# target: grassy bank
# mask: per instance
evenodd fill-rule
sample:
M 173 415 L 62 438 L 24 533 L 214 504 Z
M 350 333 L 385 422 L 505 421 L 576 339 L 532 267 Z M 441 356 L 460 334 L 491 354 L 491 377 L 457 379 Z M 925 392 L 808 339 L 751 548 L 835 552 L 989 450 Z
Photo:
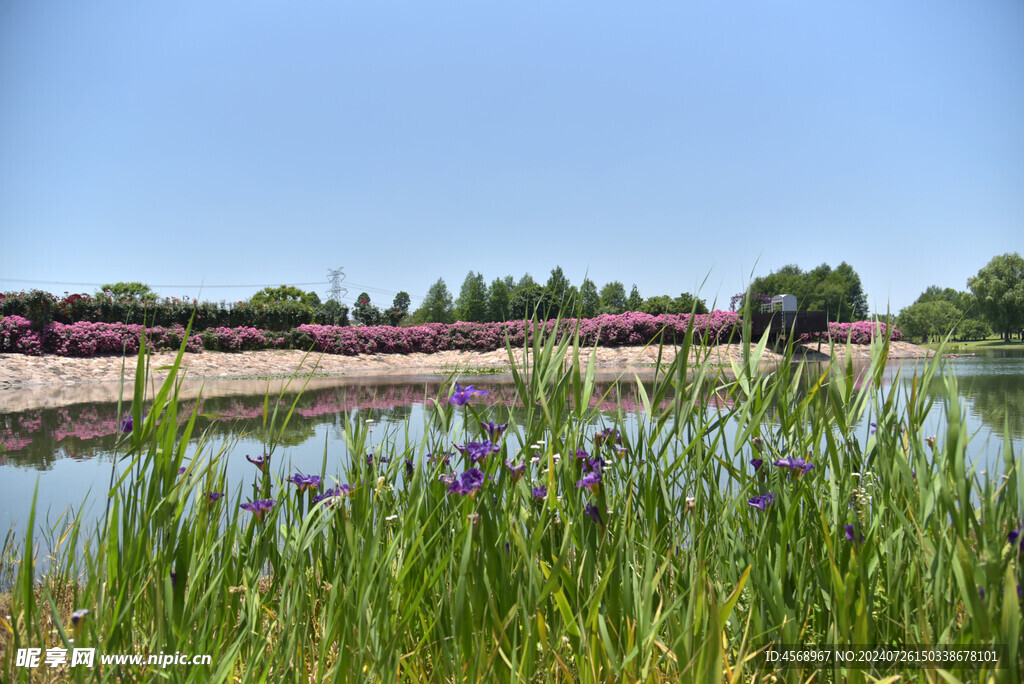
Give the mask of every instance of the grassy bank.
M 1003 341 L 1001 337 L 991 337 L 984 340 L 957 342 L 950 342 L 943 346 L 944 353 L 966 353 L 982 351 L 1005 350 L 1009 350 L 1024 351 L 1024 342 L 1018 341 L 1007 342 Z M 929 343 L 922 346 L 935 350 L 940 349 L 941 343 Z
M 6 543 L 1 577 L 13 578 L 0 615 L 0 658 L 10 681 L 475 681 L 749 681 L 773 673 L 784 680 L 870 681 L 891 673 L 934 681 L 935 670 L 795 667 L 783 670 L 766 662 L 766 649 L 787 646 L 1000 645 L 1001 669 L 948 669 L 947 681 L 1021 681 L 1019 537 L 1024 483 L 1009 442 L 1004 449 L 1003 477 L 969 470 L 970 446 L 959 405 L 935 406 L 927 393 L 915 391 L 941 375 L 941 358 L 928 361 L 906 397 L 899 383 L 881 384 L 888 346 L 877 342 L 866 376 L 845 365 L 811 376 L 812 366 L 782 364 L 770 373 L 760 372 L 764 344 L 750 345 L 724 376 L 705 347 L 691 360 L 692 331 L 670 363 L 657 364 L 654 389 L 638 388 L 645 409 L 634 425 L 622 411 L 612 420 L 588 406 L 594 391 L 595 354 L 567 337 L 534 336 L 523 364 L 513 364 L 520 423 L 508 423 L 508 409 L 478 410 L 471 390 L 446 384 L 427 411 L 422 440 L 398 433 L 384 446 L 368 453 L 368 425 L 349 419 L 343 432 L 350 460 L 325 451 L 319 482 L 274 468 L 277 438 L 290 413 L 268 397 L 261 433 L 267 458 L 247 482 L 227 482 L 225 464 L 232 447 L 201 436 L 195 458 L 184 459 L 196 416 L 179 428 L 176 365 L 143 417 L 144 359 L 140 354 L 131 430 L 122 441 L 105 526 L 88 530 L 75 518 L 60 532 L 55 562 L 44 582 L 37 582 L 33 560 L 41 550 L 33 537 Z M 17 667 L 18 648 L 87 648 L 102 654 L 210 654 L 211 665 Z M 946 434 L 928 436 L 921 428 L 929 411 L 946 410 Z M 474 378 L 475 390 L 486 390 L 486 378 Z M 73 623 L 71 610 L 90 611 Z

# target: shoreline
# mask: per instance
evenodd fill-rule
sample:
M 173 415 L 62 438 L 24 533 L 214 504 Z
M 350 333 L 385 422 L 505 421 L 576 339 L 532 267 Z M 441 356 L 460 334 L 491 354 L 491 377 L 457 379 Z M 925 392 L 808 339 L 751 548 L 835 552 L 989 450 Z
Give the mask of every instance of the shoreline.
M 453 373 L 497 375 L 509 373 L 510 366 L 506 349 L 487 352 L 448 351 L 431 354 L 387 354 L 344 356 L 285 350 L 185 353 L 181 366 L 185 370 L 182 396 L 219 396 L 279 391 L 294 373 L 293 385 L 301 387 L 307 373 L 313 372 L 308 388 L 342 384 L 382 384 L 436 380 Z M 122 356 L 88 357 L 28 356 L 17 354 L 0 354 L 0 413 L 89 402 L 117 401 L 119 397 L 131 401 L 137 357 L 124 358 L 124 389 L 121 393 Z M 598 347 L 595 371 L 600 375 L 613 376 L 623 372 L 640 373 L 652 370 L 658 356 L 657 346 Z M 707 357 L 714 366 L 729 368 L 732 361 L 744 358 L 741 344 L 721 344 L 706 349 Z M 157 352 L 150 356 L 149 391 L 155 391 L 168 374 L 158 368 L 174 363 L 174 352 Z M 888 359 L 924 359 L 935 352 L 908 342 L 892 342 Z M 817 352 L 817 343 L 799 345 L 796 355 L 800 360 L 829 362 L 828 346 Z M 852 359 L 870 359 L 870 345 L 850 345 Z M 768 368 L 780 361 L 782 356 L 766 349 L 762 366 Z M 673 361 L 675 348 L 662 348 L 662 363 Z M 835 347 L 835 360 L 846 358 L 846 346 Z M 516 350 L 516 364 L 522 363 L 522 350 Z M 590 351 L 581 348 L 581 355 Z

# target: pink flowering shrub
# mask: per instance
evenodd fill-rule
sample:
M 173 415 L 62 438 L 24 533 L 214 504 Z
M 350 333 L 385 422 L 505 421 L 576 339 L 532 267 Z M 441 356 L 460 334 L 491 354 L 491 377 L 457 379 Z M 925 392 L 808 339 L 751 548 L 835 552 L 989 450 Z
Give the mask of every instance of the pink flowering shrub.
M 551 320 L 535 324 L 530 321 L 512 321 L 501 323 L 431 323 L 413 327 L 373 326 L 359 327 L 306 324 L 284 334 L 250 327 L 223 327 L 211 328 L 189 338 L 187 349 L 190 353 L 204 350 L 241 351 L 274 348 L 309 349 L 340 355 L 428 353 L 451 350 L 490 351 L 504 348 L 506 336 L 514 348 L 530 342 L 538 330 L 561 337 L 572 334 L 578 328 L 581 344 L 611 347 L 649 343 L 657 338 L 668 345 L 683 342 L 691 317 L 687 314 L 664 314 L 656 316 L 637 312 L 629 312 L 617 315 L 601 315 L 591 319 Z M 31 320 L 18 316 L 0 317 L 0 351 L 37 355 L 47 353 L 63 356 L 87 356 L 105 354 L 137 353 L 142 332 L 142 325 L 81 322 L 70 324 L 51 322 L 40 332 L 33 330 Z M 693 316 L 694 338 L 710 344 L 725 342 L 739 336 L 740 316 L 733 312 L 715 311 Z M 868 322 L 828 324 L 831 338 L 844 343 L 851 334 L 853 344 L 870 344 L 873 335 L 886 333 L 893 342 L 903 338 L 896 328 Z M 184 327 L 175 325 L 166 328 L 157 326 L 145 330 L 150 350 L 177 350 L 184 335 Z M 818 334 L 802 336 L 803 341 L 817 340 Z
M 0 352 L 11 352 L 38 355 L 46 353 L 62 356 L 86 356 L 128 353 L 134 354 L 138 352 L 143 329 L 141 325 L 82 322 L 68 324 L 53 322 L 44 327 L 41 333 L 33 329 L 30 320 L 17 316 L 8 316 L 0 320 Z M 157 326 L 146 329 L 147 344 L 150 350 L 173 350 L 179 347 L 185 331 L 181 326 L 162 327 Z M 202 347 L 199 336 L 192 335 L 185 349 L 191 352 L 202 352 Z
M 235 328 L 219 327 L 207 330 L 203 334 L 204 343 L 208 342 L 207 346 L 224 351 L 242 351 L 263 349 L 269 346 L 266 331 L 249 327 L 239 327 Z
M 19 353 L 30 355 L 39 355 L 43 354 L 42 339 L 39 333 L 33 329 L 31 320 L 23 317 L 13 315 L 0 318 L 0 352 Z
M 37 356 L 43 352 L 43 341 L 41 336 L 32 328 L 32 321 L 23 316 L 15 315 L 0 317 L 0 351 Z
M 128 353 L 133 354 L 138 353 L 144 326 L 128 324 L 82 322 L 72 324 L 52 323 L 43 329 L 43 346 L 44 352 L 62 356 L 85 356 Z M 156 326 L 145 329 L 148 349 L 153 351 L 178 349 L 184 334 L 184 328 L 177 326 L 169 327 Z M 185 349 L 194 352 L 203 351 L 198 336 L 191 336 Z
M 902 333 L 895 327 L 882 322 L 860 321 L 853 323 L 843 323 L 829 322 L 828 337 L 821 333 L 811 333 L 802 335 L 800 340 L 804 342 L 822 340 L 830 338 L 838 343 L 844 343 L 849 339 L 852 344 L 870 344 L 875 337 L 881 338 L 888 333 L 890 341 L 902 341 Z
M 514 347 L 531 341 L 535 331 L 533 322 L 510 321 L 502 323 L 456 323 L 450 325 L 435 323 L 405 328 L 387 326 L 351 327 L 303 325 L 296 330 L 312 339 L 314 350 L 345 355 L 384 353 L 431 353 L 450 350 L 493 351 L 504 347 L 506 336 Z M 663 330 L 665 343 L 681 342 L 686 333 L 690 315 L 665 314 L 657 316 L 635 312 L 616 315 L 604 315 L 591 319 L 574 319 L 552 320 L 537 324 L 546 333 L 555 333 L 559 338 L 574 331 L 578 323 L 581 343 L 585 345 L 617 346 L 647 343 Z M 712 343 L 723 342 L 738 331 L 739 316 L 731 312 L 716 312 L 694 316 L 694 336 Z

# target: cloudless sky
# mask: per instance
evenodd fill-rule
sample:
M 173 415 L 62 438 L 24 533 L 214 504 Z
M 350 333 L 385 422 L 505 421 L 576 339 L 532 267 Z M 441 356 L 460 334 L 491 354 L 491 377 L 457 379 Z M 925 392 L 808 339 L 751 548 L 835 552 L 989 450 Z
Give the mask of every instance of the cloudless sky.
M 1024 2 L 1009 0 L 648 2 L 644 3 L 257 2 L 4 0 L 0 2 L 0 289 L 93 292 L 100 283 L 124 280 L 150 282 L 161 295 L 239 300 L 267 285 L 303 283 L 325 297 L 327 269 L 344 266 L 349 303 L 364 289 L 383 307 L 402 289 L 417 303 L 440 276 L 455 297 L 469 269 L 493 278 L 529 273 L 542 284 L 558 264 L 572 281 L 637 283 L 642 296 L 696 292 L 722 309 L 750 280 L 793 262 L 806 269 L 846 261 L 859 273 L 872 311 L 900 310 L 931 284 L 959 288 L 996 254 L 1024 251 Z

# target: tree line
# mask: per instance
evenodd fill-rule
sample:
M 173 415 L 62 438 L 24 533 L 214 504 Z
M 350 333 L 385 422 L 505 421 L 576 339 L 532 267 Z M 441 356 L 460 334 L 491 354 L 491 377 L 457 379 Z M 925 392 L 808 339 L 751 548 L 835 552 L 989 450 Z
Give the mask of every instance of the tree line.
M 824 311 L 829 321 L 853 322 L 867 319 L 869 310 L 866 296 L 863 291 L 859 276 L 853 268 L 844 261 L 834 269 L 826 263 L 806 272 L 796 265 L 788 265 L 767 275 L 755 278 L 747 292 L 734 298 L 733 308 L 747 296 L 753 298 L 752 307 L 755 312 L 759 310 L 755 302 L 778 294 L 790 294 L 796 296 L 799 311 Z
M 556 266 L 543 286 L 528 273 L 516 279 L 511 275 L 494 279 L 488 284 L 483 274 L 470 270 L 455 298 L 442 277 L 429 288 L 422 304 L 401 322 L 410 324 L 466 322 L 499 322 L 529 318 L 535 314 L 544 319 L 562 317 L 592 318 L 600 314 L 618 314 L 628 311 L 638 311 L 655 315 L 670 313 L 708 313 L 706 302 L 689 293 L 682 293 L 678 296 L 662 295 L 643 298 L 634 283 L 628 296 L 621 281 L 607 282 L 599 289 L 593 280 L 585 277 L 578 287 L 571 283 L 560 266 Z M 360 293 L 352 313 L 354 320 L 365 325 L 372 325 L 382 320 L 383 313 L 370 303 L 369 294 Z
M 974 340 L 985 339 L 995 331 L 1005 341 L 1011 341 L 1014 335 L 1024 335 L 1024 260 L 1019 253 L 1007 253 L 995 257 L 967 281 L 968 290 L 959 291 L 949 287 L 930 286 L 909 306 L 901 310 L 897 318 L 897 325 L 906 336 L 926 340 L 939 339 L 952 331 L 954 338 L 961 340 Z
M 267 287 L 252 296 L 250 303 L 296 302 L 316 313 L 316 319 L 346 326 L 349 315 L 360 325 L 415 325 L 433 322 L 499 322 L 537 316 L 541 318 L 567 317 L 590 318 L 599 315 L 636 311 L 651 314 L 708 313 L 706 302 L 691 294 L 642 296 L 634 283 L 628 294 L 622 281 L 609 281 L 599 288 L 588 276 L 577 286 L 572 284 L 558 265 L 542 286 L 528 272 L 517 280 L 510 274 L 487 283 L 483 274 L 470 270 L 455 298 L 441 277 L 430 287 L 420 307 L 410 312 L 411 297 L 401 290 L 387 309 L 373 305 L 369 293 L 360 292 L 352 309 L 334 300 L 321 301 L 318 295 L 292 286 Z M 908 338 L 932 339 L 952 331 L 957 339 L 983 339 L 996 331 L 1006 342 L 1024 329 L 1024 260 L 1018 252 L 996 256 L 967 281 L 967 291 L 930 285 L 913 304 L 901 310 L 897 316 L 875 315 L 897 325 Z M 868 319 L 868 304 L 858 273 L 844 261 L 834 269 L 825 263 L 807 272 L 793 264 L 754 279 L 747 291 L 733 298 L 734 310 L 748 297 L 758 301 L 779 294 L 795 294 L 800 310 L 826 311 L 830 321 L 851 322 Z M 135 282 L 103 285 L 102 292 L 153 302 L 157 297 L 147 285 Z

